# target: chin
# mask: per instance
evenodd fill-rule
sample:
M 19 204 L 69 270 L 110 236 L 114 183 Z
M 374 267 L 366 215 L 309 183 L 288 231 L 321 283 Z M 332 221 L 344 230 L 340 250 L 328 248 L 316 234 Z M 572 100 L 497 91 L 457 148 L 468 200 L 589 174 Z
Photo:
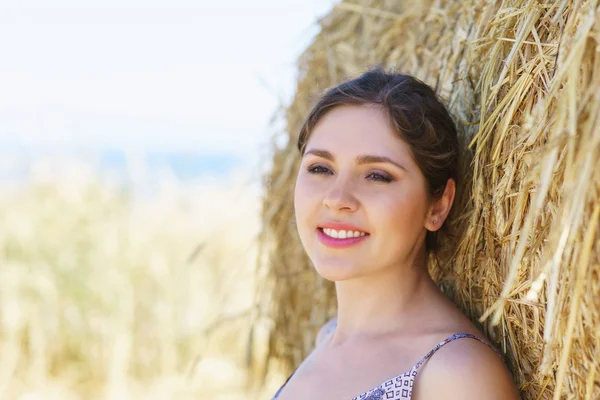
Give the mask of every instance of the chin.
M 330 260 L 320 260 L 317 262 L 313 262 L 316 272 L 323 278 L 330 281 L 341 281 L 357 277 L 359 270 L 358 266 L 354 263 L 350 263 L 345 260 L 337 260 L 337 262 Z

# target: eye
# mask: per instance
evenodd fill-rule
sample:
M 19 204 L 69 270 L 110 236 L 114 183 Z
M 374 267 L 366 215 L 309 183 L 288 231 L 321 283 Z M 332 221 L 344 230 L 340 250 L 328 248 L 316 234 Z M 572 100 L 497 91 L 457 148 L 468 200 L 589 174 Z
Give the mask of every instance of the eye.
M 332 172 L 330 169 L 322 165 L 316 164 L 318 165 L 312 165 L 308 167 L 307 171 L 312 174 L 331 174 Z
M 367 179 L 378 182 L 389 183 L 393 181 L 394 179 L 392 176 L 386 173 L 382 172 L 371 172 L 367 177 Z

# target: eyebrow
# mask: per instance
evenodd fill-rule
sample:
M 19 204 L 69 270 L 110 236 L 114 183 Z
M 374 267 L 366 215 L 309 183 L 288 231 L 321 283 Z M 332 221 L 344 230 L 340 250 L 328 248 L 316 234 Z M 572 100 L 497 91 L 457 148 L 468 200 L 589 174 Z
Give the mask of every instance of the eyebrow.
M 390 158 L 385 156 L 369 155 L 360 155 L 356 157 L 356 161 L 358 165 L 377 163 L 388 163 L 393 165 L 405 171 L 408 171 L 404 166 L 398 163 Z M 311 154 L 334 162 L 334 157 L 329 151 L 318 149 L 310 149 L 305 152 L 304 155 Z

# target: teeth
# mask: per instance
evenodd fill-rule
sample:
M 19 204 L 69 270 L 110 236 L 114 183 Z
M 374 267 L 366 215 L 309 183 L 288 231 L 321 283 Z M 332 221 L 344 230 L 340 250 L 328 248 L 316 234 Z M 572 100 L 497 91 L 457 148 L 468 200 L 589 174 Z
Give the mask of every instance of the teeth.
M 355 231 L 337 230 L 329 228 L 324 228 L 323 230 L 325 234 L 331 237 L 336 238 L 343 239 L 357 237 L 365 236 L 367 234 L 364 232 Z

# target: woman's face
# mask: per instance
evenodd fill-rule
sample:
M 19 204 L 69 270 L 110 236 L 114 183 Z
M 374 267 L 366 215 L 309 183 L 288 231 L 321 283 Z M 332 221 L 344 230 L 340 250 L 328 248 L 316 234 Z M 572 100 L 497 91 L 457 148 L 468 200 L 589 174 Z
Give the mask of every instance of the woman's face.
M 393 132 L 381 108 L 374 106 L 339 106 L 330 111 L 317 123 L 306 145 L 295 187 L 295 212 L 300 238 L 310 258 L 320 275 L 329 280 L 343 280 L 375 273 L 387 268 L 393 268 L 411 261 L 422 248 L 426 232 L 425 225 L 429 207 L 425 179 L 411 156 L 410 147 Z

